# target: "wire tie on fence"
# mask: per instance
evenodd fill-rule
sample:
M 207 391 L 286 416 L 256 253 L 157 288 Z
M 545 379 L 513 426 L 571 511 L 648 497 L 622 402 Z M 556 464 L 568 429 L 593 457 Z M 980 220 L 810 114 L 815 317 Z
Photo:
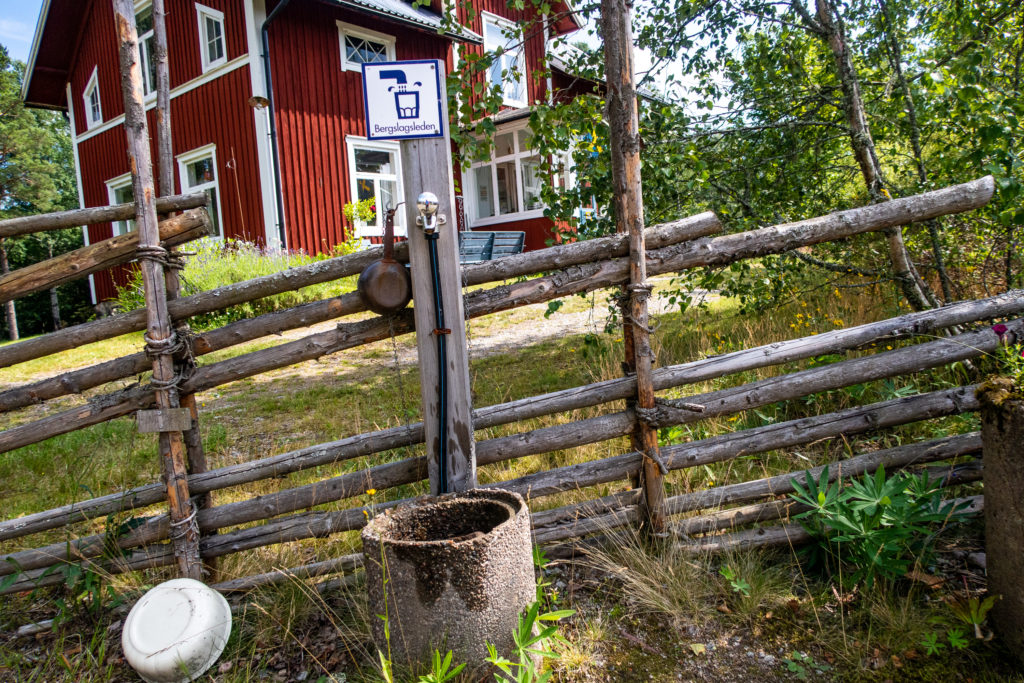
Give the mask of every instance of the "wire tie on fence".
M 645 281 L 646 282 L 634 283 L 627 285 L 626 289 L 632 296 L 638 300 L 645 300 L 650 297 L 653 288 L 651 284 Z
M 198 536 L 199 530 L 197 520 L 197 509 L 190 499 L 189 503 L 191 510 L 190 514 L 177 522 L 171 520 L 170 527 L 169 537 L 172 541 L 184 538 L 189 532 L 194 530 Z
M 169 263 L 168 251 L 163 247 L 159 245 L 151 245 L 149 246 L 139 246 L 136 250 L 136 258 L 140 261 L 152 261 L 166 267 Z
M 184 258 L 186 254 L 179 252 L 176 250 L 172 250 L 167 253 L 164 264 L 166 268 L 181 271 L 185 270 L 185 262 Z

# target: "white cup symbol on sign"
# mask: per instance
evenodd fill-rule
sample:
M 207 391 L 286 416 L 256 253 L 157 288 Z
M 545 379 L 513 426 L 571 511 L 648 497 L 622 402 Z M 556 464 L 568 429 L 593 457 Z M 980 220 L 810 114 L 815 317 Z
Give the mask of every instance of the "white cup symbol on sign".
M 399 119 L 415 119 L 419 117 L 419 93 L 418 89 L 423 84 L 418 81 L 411 85 L 417 90 L 409 90 L 410 85 L 408 84 L 405 72 L 400 70 L 389 70 L 380 72 L 380 79 L 385 80 L 395 80 L 396 84 L 388 88 L 389 92 L 393 92 L 394 96 L 396 112 Z

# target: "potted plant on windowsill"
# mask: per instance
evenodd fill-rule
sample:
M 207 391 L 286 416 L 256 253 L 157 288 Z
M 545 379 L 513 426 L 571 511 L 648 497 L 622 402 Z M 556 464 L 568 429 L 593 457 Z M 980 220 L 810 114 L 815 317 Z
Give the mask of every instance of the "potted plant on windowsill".
M 369 198 L 359 201 L 346 203 L 343 207 L 343 214 L 346 219 L 350 221 L 355 230 L 356 234 L 363 234 L 366 227 L 372 225 L 376 225 L 377 220 L 376 203 L 375 198 Z

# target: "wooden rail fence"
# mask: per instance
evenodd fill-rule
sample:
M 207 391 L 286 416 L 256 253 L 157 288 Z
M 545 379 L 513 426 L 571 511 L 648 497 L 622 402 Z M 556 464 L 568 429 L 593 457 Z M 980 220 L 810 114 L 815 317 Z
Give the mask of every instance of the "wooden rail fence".
M 1000 319 L 1017 335 L 1024 335 L 1024 290 L 656 369 L 649 374 L 654 390 L 662 391 L 829 354 L 852 353 L 846 360 L 673 400 L 660 398 L 641 418 L 650 429 L 695 423 L 861 383 L 915 373 L 996 352 L 1001 338 L 988 328 L 951 334 L 975 322 Z M 648 275 L 732 262 L 977 208 L 992 197 L 991 177 L 971 183 L 818 218 L 731 235 L 713 236 L 721 227 L 708 213 L 646 230 Z M 195 517 L 203 560 L 264 546 L 360 529 L 366 520 L 363 507 L 313 511 L 318 506 L 422 481 L 427 474 L 424 456 L 390 460 L 386 454 L 379 464 L 305 485 L 197 510 Z M 940 390 L 661 447 L 658 456 L 666 472 L 977 410 L 973 386 Z M 466 315 L 472 317 L 629 282 L 628 236 L 620 235 L 464 266 L 465 284 L 476 285 L 527 275 L 538 276 L 465 294 Z M 796 538 L 793 527 L 773 527 L 720 536 L 722 530 L 787 517 L 794 509 L 784 498 L 798 472 L 670 496 L 661 504 L 675 534 L 696 549 Z M 50 568 L 65 562 L 87 562 L 114 574 L 176 563 L 170 514 L 157 514 L 135 519 L 130 530 L 113 538 L 100 534 L 9 552 L 0 559 L 0 577 L 18 575 L 2 592 L 19 591 L 62 581 Z M 180 393 L 189 394 L 412 330 L 412 316 L 405 312 L 391 317 L 340 323 L 333 329 L 201 367 L 179 385 Z M 189 495 L 196 496 L 423 443 L 422 423 L 357 435 L 257 460 L 191 474 L 187 480 Z M 598 416 L 477 441 L 477 459 L 480 467 L 631 435 L 639 422 L 636 409 L 611 407 Z M 193 316 L 299 287 L 353 275 L 379 256 L 379 248 L 168 302 L 168 312 L 177 325 Z M 604 497 L 533 513 L 535 537 L 538 543 L 560 543 L 646 519 L 641 489 L 631 488 Z M 0 452 L 15 450 L 57 435 L 151 408 L 156 398 L 153 386 L 138 385 L 0 432 Z M 474 429 L 479 430 L 616 402 L 637 396 L 635 375 L 474 410 Z M 543 497 L 636 479 L 645 457 L 633 450 L 614 456 L 542 471 L 488 485 L 520 492 L 535 506 Z M 364 311 L 356 295 L 345 295 L 230 324 L 194 337 L 192 352 L 200 355 L 279 332 Z M 167 501 L 168 487 L 155 483 L 0 522 L 1 542 Z M 9 412 L 134 375 L 149 367 L 144 354 L 135 354 L 0 392 L 0 407 Z M 981 452 L 976 432 L 850 456 L 830 466 L 832 477 L 960 459 Z M 145 315 L 133 311 L 0 349 L 0 365 L 10 365 L 145 327 Z M 289 570 L 297 575 L 311 577 L 354 570 L 360 560 L 348 555 Z M 215 584 L 224 590 L 242 590 L 286 576 L 272 572 Z M 951 469 L 949 484 L 972 480 L 979 469 Z M 869 345 L 901 340 L 896 349 L 860 355 Z M 110 560 L 108 550 L 116 545 L 124 555 Z M 379 510 L 401 503 L 395 499 L 375 508 Z

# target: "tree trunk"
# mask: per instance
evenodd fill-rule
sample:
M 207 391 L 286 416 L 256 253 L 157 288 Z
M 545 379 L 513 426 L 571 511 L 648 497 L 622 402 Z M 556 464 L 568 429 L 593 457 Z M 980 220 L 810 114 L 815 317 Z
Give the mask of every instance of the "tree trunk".
M 919 181 L 924 186 L 927 182 L 928 178 L 923 159 L 920 128 L 918 123 L 915 103 L 902 67 L 902 51 L 896 27 L 887 0 L 878 0 L 879 6 L 883 14 L 891 61 L 904 102 L 910 139 Z M 953 300 L 952 284 L 945 266 L 940 240 L 938 220 L 934 219 L 926 223 L 932 247 L 936 270 L 939 277 L 945 304 Z M 1007 282 L 1006 289 L 1011 287 Z
M 8 300 L 5 305 L 9 338 L 12 342 L 19 340 L 19 336 L 15 304 L 13 300 Z M 0 238 L 0 271 L 4 276 L 10 273 L 8 257 L 6 247 L 6 238 Z
M 61 324 L 58 293 L 56 287 L 49 288 L 49 293 L 51 316 L 54 331 L 61 329 Z M 53 248 L 52 241 L 47 240 L 48 260 L 53 259 Z
M 818 20 L 824 38 L 833 54 L 843 94 L 843 104 L 850 136 L 852 150 L 870 197 L 875 203 L 886 201 L 891 198 L 885 183 L 868 123 L 859 85 L 858 75 L 848 48 L 842 24 L 837 11 L 831 0 L 815 0 Z M 893 227 L 885 231 L 889 257 L 894 276 L 907 300 L 916 311 L 931 308 L 920 279 L 912 264 L 904 242 L 901 228 Z

